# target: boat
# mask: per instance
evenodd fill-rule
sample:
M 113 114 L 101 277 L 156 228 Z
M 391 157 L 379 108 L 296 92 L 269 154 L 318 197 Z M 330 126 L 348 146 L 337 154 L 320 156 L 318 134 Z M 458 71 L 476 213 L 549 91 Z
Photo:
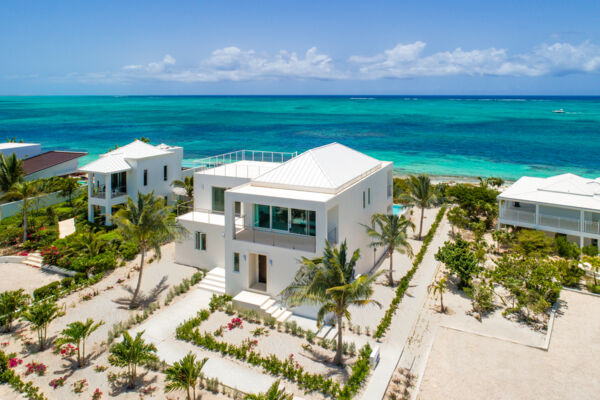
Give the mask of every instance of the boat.
M 561 108 L 561 109 L 554 110 L 551 112 L 556 113 L 565 113 L 564 109 Z

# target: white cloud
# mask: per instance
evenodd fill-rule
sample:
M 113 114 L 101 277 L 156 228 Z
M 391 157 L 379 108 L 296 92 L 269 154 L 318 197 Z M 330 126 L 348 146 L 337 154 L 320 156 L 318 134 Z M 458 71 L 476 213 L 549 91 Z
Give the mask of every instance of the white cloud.
M 562 75 L 577 73 L 591 73 L 600 72 L 600 47 L 587 42 L 576 45 L 566 43 L 542 44 L 529 53 L 510 55 L 506 49 L 487 48 L 466 51 L 460 48 L 449 51 L 438 52 L 428 55 L 423 55 L 426 43 L 418 41 L 411 44 L 400 44 L 393 48 L 376 55 L 367 57 L 361 56 L 351 56 L 348 61 L 359 66 L 359 72 L 358 77 L 363 79 L 404 78 L 428 76 L 471 75 L 525 76 Z
M 162 61 L 156 62 L 152 62 L 148 64 L 144 65 L 128 65 L 123 67 L 123 70 L 128 71 L 141 71 L 153 74 L 156 73 L 161 73 L 165 71 L 168 66 L 176 65 L 176 60 L 171 56 L 167 54 L 164 57 Z

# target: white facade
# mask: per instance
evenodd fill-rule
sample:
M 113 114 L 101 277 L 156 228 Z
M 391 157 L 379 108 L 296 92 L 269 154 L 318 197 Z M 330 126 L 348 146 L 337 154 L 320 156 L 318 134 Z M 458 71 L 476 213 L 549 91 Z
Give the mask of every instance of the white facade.
M 17 159 L 22 159 L 31 157 L 41 154 L 41 144 L 37 143 L 17 143 L 7 142 L 5 143 L 0 143 L 0 153 L 6 157 L 10 156 L 15 152 Z
M 195 174 L 194 212 L 178 218 L 192 233 L 190 237 L 177 245 L 176 261 L 205 268 L 220 266 L 225 267 L 225 291 L 232 296 L 246 289 L 276 297 L 292 282 L 302 257 L 313 258 L 321 255 L 327 240 L 334 245 L 346 240 L 350 250 L 360 249 L 361 254 L 355 273 L 360 274 L 369 272 L 385 250 L 369 248 L 370 241 L 362 224 L 369 224 L 373 213 L 392 213 L 392 163 L 380 161 L 339 144 L 333 143 L 306 152 L 283 163 L 269 163 L 259 175 L 250 174 L 245 177 L 218 175 L 216 171 L 210 170 Z M 222 220 L 212 216 L 223 214 L 213 212 L 209 206 L 214 207 L 212 196 L 215 185 L 227 188 L 224 194 L 224 214 Z M 196 249 L 200 244 L 196 232 L 206 233 L 206 250 Z M 294 309 L 295 313 L 314 317 L 314 308 Z M 207 225 L 219 225 L 219 230 L 211 236 Z M 241 167 L 245 166 L 240 161 L 229 164 L 228 168 Z M 200 212 L 200 206 L 207 208 L 205 213 Z M 214 223 L 206 221 L 210 215 Z
M 600 238 L 600 178 L 594 179 L 586 179 L 573 174 L 564 174 L 548 178 L 522 177 L 498 196 L 499 206 L 499 212 L 498 225 L 511 225 L 566 235 L 569 240 L 579 243 L 580 247 L 591 244 L 597 246 Z
M 83 166 L 80 170 L 88 173 L 89 207 L 88 213 L 90 222 L 94 220 L 94 206 L 100 207 L 105 217 L 106 224 L 111 225 L 112 207 L 126 202 L 128 197 L 136 200 L 138 192 L 145 194 L 154 191 L 155 195 L 165 197 L 170 204 L 174 199 L 173 190 L 171 183 L 175 180 L 180 180 L 182 176 L 181 166 L 183 157 L 183 147 L 168 146 L 163 144 L 155 146 L 137 140 L 127 145 L 102 155 L 95 161 Z

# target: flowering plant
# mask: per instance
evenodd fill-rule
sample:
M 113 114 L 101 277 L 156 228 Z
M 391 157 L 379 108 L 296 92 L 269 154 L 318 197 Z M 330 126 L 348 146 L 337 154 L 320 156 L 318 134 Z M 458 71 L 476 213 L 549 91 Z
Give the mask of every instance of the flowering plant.
M 97 400 L 101 399 L 103 393 L 97 388 L 96 388 L 92 396 L 92 400 Z
M 124 279 L 120 278 L 115 282 L 118 284 L 120 284 L 124 282 Z
M 87 381 L 85 378 L 75 382 L 72 384 L 74 393 L 82 393 L 84 390 L 88 385 Z
M 6 347 L 9 346 L 10 342 L 3 342 L 1 343 L 2 347 Z
M 50 381 L 49 384 L 51 386 L 55 389 L 58 387 L 62 387 L 64 384 L 67 378 L 68 377 L 64 376 L 62 377 L 56 378 Z
M 76 347 L 71 344 L 66 344 L 68 345 L 63 346 L 61 350 L 60 351 L 61 356 L 65 358 L 68 357 L 70 357 L 76 354 L 77 350 L 77 347 Z
M 21 251 L 23 252 L 19 252 L 18 255 L 21 256 L 27 256 L 30 254 L 26 251 Z
M 94 371 L 97 372 L 103 372 L 108 369 L 108 367 L 103 365 L 97 365 L 94 367 Z
M 35 372 L 36 374 L 40 376 L 44 375 L 47 369 L 47 367 L 45 364 L 36 362 L 35 361 L 30 363 L 26 364 L 27 369 L 25 373 L 27 375 L 29 375 Z
M 258 340 L 254 339 L 247 338 L 242 342 L 242 346 L 246 348 L 249 351 L 258 345 Z
M 59 260 L 61 257 L 60 253 L 56 247 L 57 246 L 52 246 L 52 247 L 44 249 L 40 252 L 41 255 L 45 264 L 53 265 L 57 265 Z
M 231 322 L 227 325 L 229 330 L 232 330 L 239 327 L 239 328 L 243 328 L 242 321 L 240 318 L 234 317 L 236 318 L 232 318 Z
M 9 365 L 8 363 L 9 368 L 14 368 L 19 365 L 23 363 L 23 360 L 18 358 L 10 358 L 9 361 Z

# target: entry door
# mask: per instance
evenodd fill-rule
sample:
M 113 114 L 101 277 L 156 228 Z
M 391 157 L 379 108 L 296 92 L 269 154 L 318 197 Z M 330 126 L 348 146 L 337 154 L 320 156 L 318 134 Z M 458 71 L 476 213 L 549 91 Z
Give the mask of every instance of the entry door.
M 258 282 L 266 284 L 267 280 L 267 259 L 266 255 L 258 255 Z

